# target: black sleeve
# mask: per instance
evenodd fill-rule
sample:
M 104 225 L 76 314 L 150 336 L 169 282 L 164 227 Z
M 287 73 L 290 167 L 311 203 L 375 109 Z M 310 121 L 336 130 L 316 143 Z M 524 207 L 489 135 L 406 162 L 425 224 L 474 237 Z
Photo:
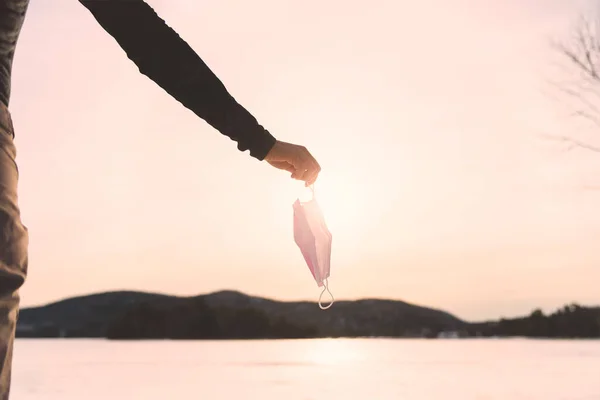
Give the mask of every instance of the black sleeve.
M 151 7 L 142 0 L 79 0 L 93 15 L 98 22 L 118 43 L 128 56 L 137 66 L 142 74 L 146 75 L 173 97 L 220 132 L 238 143 L 238 150 L 243 151 L 250 150 L 250 155 L 260 160 L 264 158 L 275 143 L 275 138 L 257 122 L 255 118 L 230 95 L 223 84 L 203 61 L 183 39 L 161 19 Z

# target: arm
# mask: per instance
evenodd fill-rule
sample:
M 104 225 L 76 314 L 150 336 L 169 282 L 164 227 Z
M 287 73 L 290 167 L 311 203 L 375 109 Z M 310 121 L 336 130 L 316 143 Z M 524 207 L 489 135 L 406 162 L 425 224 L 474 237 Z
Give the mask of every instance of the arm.
M 250 155 L 260 160 L 264 159 L 276 142 L 275 138 L 258 123 L 256 119 L 233 98 L 222 83 L 202 60 L 183 39 L 160 18 L 144 0 L 79 0 L 93 15 L 98 22 L 118 43 L 128 56 L 137 66 L 142 74 L 146 75 L 173 97 L 220 132 L 237 142 L 239 151 L 250 150 Z

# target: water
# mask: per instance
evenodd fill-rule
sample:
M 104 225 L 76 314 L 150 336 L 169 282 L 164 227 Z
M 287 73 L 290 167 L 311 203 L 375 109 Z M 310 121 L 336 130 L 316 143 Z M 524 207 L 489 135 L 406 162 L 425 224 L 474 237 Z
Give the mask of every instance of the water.
M 270 341 L 185 341 L 112 342 L 101 340 L 21 340 L 16 341 L 12 393 L 11 400 L 82 400 L 112 399 L 175 400 L 195 399 L 320 400 L 557 400 L 600 400 L 600 341 L 540 341 L 520 339 L 508 340 L 383 340 L 379 339 Z

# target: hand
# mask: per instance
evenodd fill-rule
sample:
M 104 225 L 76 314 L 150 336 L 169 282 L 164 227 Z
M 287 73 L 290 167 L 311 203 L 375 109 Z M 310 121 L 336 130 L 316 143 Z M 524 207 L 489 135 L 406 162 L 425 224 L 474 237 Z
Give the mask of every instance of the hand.
M 265 158 L 268 163 L 276 168 L 288 171 L 292 173 L 291 178 L 304 181 L 306 186 L 312 185 L 316 180 L 321 169 L 318 163 L 305 147 L 285 142 L 277 141 Z

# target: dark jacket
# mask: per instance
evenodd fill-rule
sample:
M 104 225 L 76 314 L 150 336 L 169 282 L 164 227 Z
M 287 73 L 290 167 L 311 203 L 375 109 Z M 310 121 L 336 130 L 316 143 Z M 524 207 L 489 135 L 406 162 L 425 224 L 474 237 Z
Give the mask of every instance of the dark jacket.
M 258 123 L 256 119 L 233 98 L 222 83 L 188 44 L 157 15 L 151 7 L 142 0 L 78 0 L 81 4 L 89 10 L 98 22 L 117 42 L 142 73 L 151 79 L 177 100 L 220 132 L 237 142 L 239 151 L 250 150 L 250 155 L 260 160 L 264 158 L 275 143 L 275 138 Z M 29 0 L 0 0 L 0 100 L 7 106 L 10 98 L 11 67 L 18 38 L 26 13 Z

